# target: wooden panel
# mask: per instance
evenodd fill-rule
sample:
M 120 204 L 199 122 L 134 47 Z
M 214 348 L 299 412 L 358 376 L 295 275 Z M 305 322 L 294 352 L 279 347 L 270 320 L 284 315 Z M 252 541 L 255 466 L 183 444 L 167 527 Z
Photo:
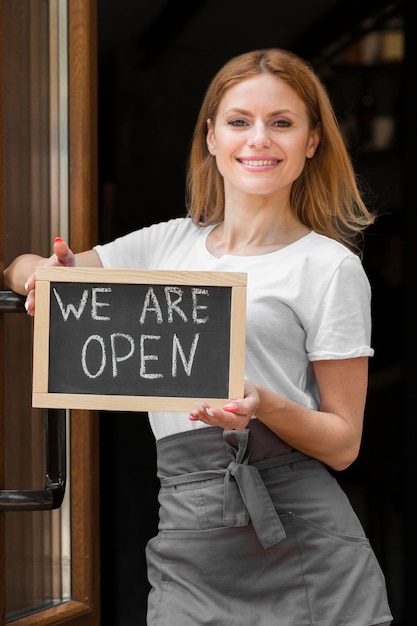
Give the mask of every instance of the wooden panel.
M 2 104 L 3 102 L 1 86 L 3 82 L 3 61 L 2 46 L 0 46 L 0 254 L 1 286 L 3 289 L 4 251 L 4 197 L 3 174 L 3 152 L 2 145 L 3 113 Z M 0 314 L 0 407 L 3 408 L 5 400 L 4 385 L 4 316 Z M 0 410 L 0 488 L 5 488 L 5 468 L 4 464 L 5 452 L 5 419 L 4 410 Z M 5 561 L 3 557 L 0 560 L 0 622 L 4 624 L 5 616 L 5 594 L 6 590 L 5 577 Z M 0 515 L 0 555 L 5 555 L 5 515 Z M 3 9 L 3 2 L 0 0 L 0 36 L 2 39 Z
M 56 607 L 14 620 L 15 626 L 65 624 L 77 626 L 100 626 L 99 504 L 98 429 L 98 413 L 87 411 L 74 411 L 71 416 L 71 468 L 72 600 Z M 96 55 L 97 35 L 96 0 L 69 0 L 69 39 L 70 191 L 70 239 L 75 250 L 90 248 L 97 239 L 97 105 L 96 99 L 97 63 Z M 4 240 L 14 242 L 6 257 L 6 265 L 18 254 L 30 251 L 33 245 L 32 236 L 43 241 L 42 249 L 31 250 L 46 255 L 43 245 L 49 247 L 50 234 L 47 225 L 38 220 L 37 210 L 44 200 L 40 195 L 33 206 L 27 204 L 28 189 L 45 175 L 40 170 L 33 147 L 29 150 L 24 137 L 30 136 L 32 141 L 44 141 L 48 133 L 31 122 L 42 113 L 24 110 L 23 98 L 14 97 L 15 107 L 21 111 L 22 122 L 9 144 L 8 175 L 16 177 L 22 191 L 22 203 L 17 199 L 8 205 L 8 232 L 4 231 L 4 192 L 0 175 L 0 240 L 2 265 L 5 257 Z M 35 4 L 27 0 L 14 0 L 7 3 L 7 10 L 14 12 L 11 19 L 16 31 L 1 31 L 3 46 L 10 42 L 33 63 L 45 62 L 36 53 L 36 41 L 32 41 L 25 34 L 26 25 L 37 18 L 33 13 Z M 40 514 L 2 513 L 0 519 L 0 623 L 5 623 L 5 599 L 7 594 L 5 580 L 5 516 L 13 515 L 13 523 Z M 30 72 L 24 77 L 15 74 L 8 84 L 11 89 L 37 90 L 42 87 L 29 63 Z M 0 487 L 4 487 L 4 411 L 0 410 Z M 31 321 L 24 315 L 16 319 L 16 324 L 25 326 L 25 332 L 17 334 L 30 346 Z M 30 354 L 14 346 L 14 351 L 20 363 L 30 363 Z M 24 575 L 36 579 L 36 564 L 27 563 Z M 4 408 L 4 371 L 1 371 L 0 400 Z M 3 334 L 0 326 L 0 359 L 3 359 Z M 21 168 L 18 158 L 20 153 L 26 158 L 25 167 Z M 5 0 L 0 0 L 1 19 L 6 5 Z M 42 533 L 42 529 L 37 522 L 34 531 Z M 19 214 L 26 216 L 24 224 L 19 218 Z M 49 548 L 40 542 L 39 550 Z M 0 118 L 0 133 L 5 130 Z M 0 166 L 4 155 L 0 149 Z M 47 7 L 47 3 L 35 3 L 40 6 Z M 30 400 L 25 408 L 30 412 Z M 24 483 L 16 488 L 27 488 Z M 19 394 L 15 392 L 14 396 L 20 400 Z M 3 133 L 0 145 L 3 147 Z M 38 33 L 42 38 L 46 33 Z
M 2 171 L 4 179 L 1 191 L 2 215 L 2 266 L 18 254 L 31 248 L 36 238 L 42 230 L 42 239 L 50 235 L 42 220 L 42 216 L 48 213 L 47 175 L 49 154 L 47 126 L 48 110 L 47 104 L 48 68 L 45 50 L 45 32 L 47 21 L 47 6 L 44 2 L 21 0 L 3 0 L 1 7 L 1 26 L 2 64 L 1 87 L 2 118 L 1 131 Z M 23 315 L 2 315 L 4 367 L 0 375 L 4 391 L 2 402 L 2 417 L 5 421 L 2 458 L 5 470 L 3 484 L 5 488 L 41 488 L 43 484 L 45 457 L 42 412 L 30 410 L 32 323 Z M 5 542 L 1 569 L 8 574 L 1 600 L 8 603 L 2 606 L 2 615 L 16 612 L 30 606 L 35 606 L 39 598 L 47 594 L 52 582 L 45 569 L 41 577 L 39 567 L 39 550 L 47 555 L 43 562 L 49 558 L 49 547 L 45 541 L 50 529 L 50 515 L 28 513 L 24 516 L 12 513 L 3 516 Z
M 70 94 L 70 241 L 72 249 L 76 252 L 91 248 L 97 239 L 98 229 L 97 194 L 98 175 L 97 136 L 97 0 L 69 0 L 69 72 Z M 71 620 L 67 623 L 79 626 L 100 626 L 100 575 L 99 490 L 99 423 L 97 411 L 74 410 L 71 414 L 72 547 L 72 599 L 84 605 L 87 613 L 81 623 Z
M 70 90 L 70 241 L 74 253 L 89 249 L 96 242 L 98 231 L 98 222 L 97 199 L 98 194 L 97 97 L 97 33 L 96 0 L 70 0 L 69 50 L 70 58 L 69 70 Z

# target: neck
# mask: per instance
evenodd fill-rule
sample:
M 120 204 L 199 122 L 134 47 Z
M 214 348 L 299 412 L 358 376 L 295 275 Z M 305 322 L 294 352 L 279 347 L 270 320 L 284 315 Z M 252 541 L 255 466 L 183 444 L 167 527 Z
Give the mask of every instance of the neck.
M 309 232 L 309 229 L 296 219 L 289 208 L 282 210 L 258 207 L 249 209 L 241 208 L 240 209 L 228 207 L 225 211 L 225 217 L 223 222 L 211 232 L 208 242 L 209 251 L 218 256 L 226 254 L 245 255 L 253 255 L 267 253 L 289 245 Z

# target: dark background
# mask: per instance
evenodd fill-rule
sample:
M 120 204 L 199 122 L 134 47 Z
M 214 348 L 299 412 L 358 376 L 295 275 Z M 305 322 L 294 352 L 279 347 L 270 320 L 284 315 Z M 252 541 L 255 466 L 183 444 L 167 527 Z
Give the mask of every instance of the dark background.
M 416 337 L 413 306 L 416 271 L 414 249 L 415 205 L 413 185 L 417 123 L 411 89 L 416 77 L 417 0 L 346 3 L 340 0 L 243 1 L 232 0 L 99 0 L 99 123 L 100 243 L 150 223 L 184 214 L 185 167 L 193 128 L 204 92 L 215 72 L 232 56 L 255 48 L 280 47 L 292 50 L 310 61 L 326 83 L 370 207 L 381 215 L 366 237 L 364 264 L 373 288 L 374 344 L 376 355 L 371 361 L 370 384 L 362 449 L 357 463 L 337 477 L 351 497 L 385 573 L 395 626 L 415 626 L 414 595 L 414 570 L 417 554 L 413 513 L 415 498 L 417 432 L 415 424 Z M 154 444 L 145 414 L 103 412 L 101 416 L 102 588 L 102 626 L 144 626 L 148 588 L 144 554 L 146 542 L 157 530 L 157 488 Z M 385 142 L 379 129 L 386 124 L 395 131 Z M 405 43 L 403 56 L 394 52 L 400 35 Z M 379 50 L 370 58 L 372 44 Z

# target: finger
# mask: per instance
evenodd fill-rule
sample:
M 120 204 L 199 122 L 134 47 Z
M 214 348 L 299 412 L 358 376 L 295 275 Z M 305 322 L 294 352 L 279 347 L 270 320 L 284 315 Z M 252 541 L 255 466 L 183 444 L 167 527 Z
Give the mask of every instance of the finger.
M 75 263 L 74 255 L 72 251 L 66 242 L 60 237 L 56 237 L 54 243 L 54 253 L 59 264 L 66 266 L 73 266 Z M 51 261 L 54 261 L 53 257 L 51 257 Z
M 34 289 L 35 287 L 36 274 L 34 272 L 27 280 L 25 284 L 25 288 L 28 293 Z
M 236 401 L 232 401 L 223 406 L 223 410 L 232 413 L 238 413 L 239 405 L 240 404 Z
M 196 403 L 196 405 L 199 411 L 203 412 L 201 413 L 205 413 L 210 417 L 214 417 L 214 413 L 212 409 L 209 406 L 201 404 L 202 403 Z
M 33 317 L 34 316 L 35 304 L 35 294 L 34 290 L 31 290 L 28 294 L 26 298 L 25 304 L 25 308 L 28 314 L 29 315 Z

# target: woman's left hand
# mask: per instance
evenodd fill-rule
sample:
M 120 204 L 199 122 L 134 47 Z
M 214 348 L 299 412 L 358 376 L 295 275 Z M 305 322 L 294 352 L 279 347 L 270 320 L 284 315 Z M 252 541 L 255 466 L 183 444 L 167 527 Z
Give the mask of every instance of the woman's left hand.
M 221 408 L 212 407 L 207 402 L 196 403 L 196 408 L 190 412 L 189 421 L 200 421 L 212 426 L 218 426 L 226 430 L 242 430 L 246 428 L 251 418 L 255 414 L 260 402 L 259 394 L 256 385 L 251 381 L 245 379 L 244 395 L 244 399 L 232 400 Z

